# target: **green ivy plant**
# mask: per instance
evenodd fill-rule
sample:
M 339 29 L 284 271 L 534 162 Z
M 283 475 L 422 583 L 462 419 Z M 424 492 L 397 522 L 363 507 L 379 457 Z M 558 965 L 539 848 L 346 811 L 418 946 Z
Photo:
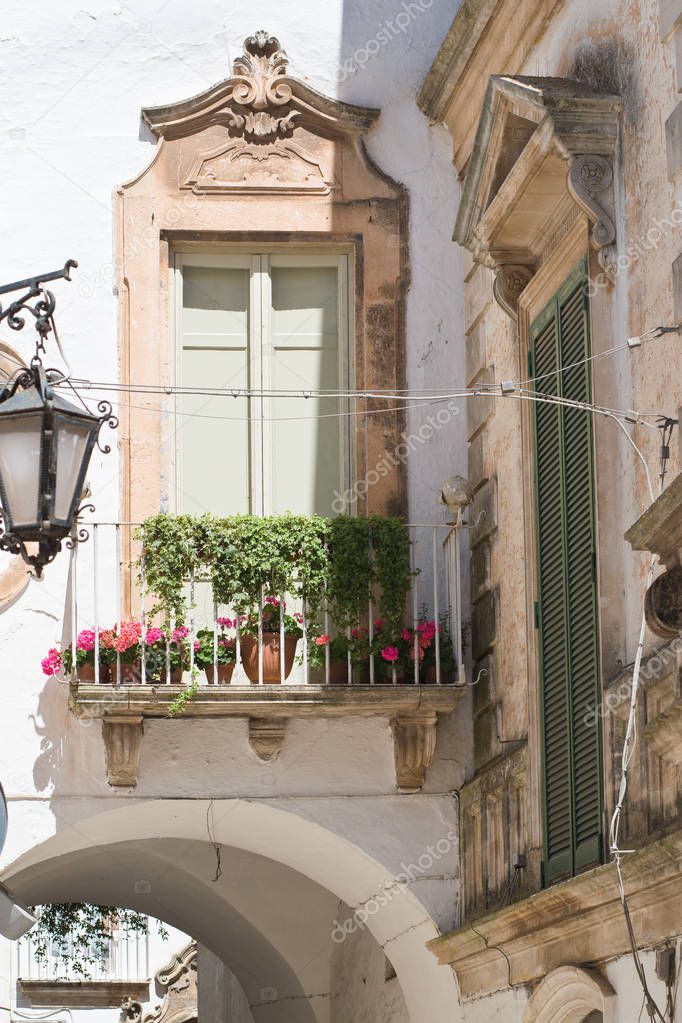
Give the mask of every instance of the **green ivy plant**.
M 398 519 L 376 515 L 369 517 L 339 516 L 335 518 L 296 515 L 211 517 L 171 516 L 160 514 L 146 520 L 136 536 L 144 539 L 146 583 L 159 600 L 152 613 L 161 612 L 166 620 L 183 621 L 187 609 L 184 583 L 192 571 L 209 575 L 216 604 L 232 607 L 239 614 L 251 614 L 265 596 L 295 595 L 305 600 L 311 634 L 322 617 L 325 600 L 331 620 L 339 631 L 346 631 L 366 618 L 370 597 L 376 601 L 377 614 L 396 630 L 403 615 L 410 583 L 410 548 L 407 530 Z
M 104 959 L 109 949 L 112 921 L 120 928 L 136 934 L 147 934 L 147 917 L 137 911 L 83 903 L 64 903 L 38 907 L 39 918 L 30 935 L 32 952 L 37 962 L 45 964 L 50 956 L 54 957 L 65 972 L 69 971 L 84 979 L 89 979 L 93 968 Z M 169 934 L 161 922 L 157 920 L 157 929 L 165 941 Z
M 369 528 L 374 558 L 374 579 L 379 591 L 379 605 L 380 617 L 391 632 L 397 633 L 404 615 L 412 575 L 410 561 L 410 543 L 406 527 L 396 518 L 374 515 L 369 518 Z
M 185 583 L 193 571 L 197 571 L 201 564 L 200 554 L 206 530 L 205 520 L 186 515 L 173 516 L 161 513 L 147 519 L 142 526 L 136 530 L 135 537 L 143 546 L 145 582 L 147 587 L 157 598 L 157 602 L 150 610 L 150 615 L 161 613 L 167 627 L 172 620 L 183 622 L 186 614 L 186 600 Z

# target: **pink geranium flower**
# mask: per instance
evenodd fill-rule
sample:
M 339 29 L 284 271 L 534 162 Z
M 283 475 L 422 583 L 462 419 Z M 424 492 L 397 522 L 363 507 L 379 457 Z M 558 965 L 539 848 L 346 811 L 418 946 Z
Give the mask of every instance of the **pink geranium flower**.
M 189 628 L 185 626 L 181 626 L 176 628 L 173 632 L 172 637 L 172 641 L 177 644 L 181 642 L 189 635 Z
M 131 621 L 121 623 L 120 633 L 114 640 L 113 646 L 118 653 L 122 653 L 136 645 L 142 632 L 141 622 Z
M 381 618 L 377 618 L 373 623 L 375 631 L 379 632 L 383 631 L 384 627 L 384 622 Z
M 233 622 L 233 620 L 227 617 L 220 617 L 216 620 L 221 629 L 230 628 L 236 625 L 236 621 Z
M 330 636 L 326 634 L 323 634 L 318 637 L 315 640 L 316 645 L 321 646 L 327 645 L 330 640 Z
M 152 627 L 147 630 L 145 637 L 145 644 L 150 645 L 163 641 L 164 637 L 164 633 L 162 629 L 158 627 Z
M 41 662 L 41 666 L 43 673 L 47 676 L 54 676 L 60 672 L 62 665 L 61 655 L 57 649 L 53 648 L 49 650 L 48 654 Z
M 387 646 L 381 650 L 381 657 L 386 661 L 390 663 L 394 662 L 398 659 L 399 655 L 398 649 L 394 646 Z
M 76 646 L 78 650 L 87 651 L 93 650 L 95 646 L 95 632 L 91 630 L 82 630 L 79 634 L 77 638 Z
M 411 638 L 410 632 L 407 628 L 403 628 L 402 633 L 402 639 L 405 641 L 409 641 Z

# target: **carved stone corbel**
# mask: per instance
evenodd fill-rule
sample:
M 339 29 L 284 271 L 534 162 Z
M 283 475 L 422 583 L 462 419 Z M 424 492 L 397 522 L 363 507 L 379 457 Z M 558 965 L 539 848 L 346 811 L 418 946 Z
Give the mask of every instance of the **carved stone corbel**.
M 274 762 L 278 757 L 283 747 L 286 729 L 286 718 L 260 718 L 250 717 L 248 722 L 249 738 L 249 744 L 261 761 L 268 762 Z
M 105 748 L 107 779 L 110 785 L 116 787 L 133 787 L 137 785 L 143 730 L 143 716 L 119 716 L 111 715 L 102 719 L 102 732 Z
M 591 236 L 591 244 L 597 252 L 600 265 L 609 279 L 613 279 L 616 271 L 615 254 L 616 229 L 615 220 L 615 202 L 613 186 L 613 169 L 611 161 L 603 155 L 593 154 L 574 155 L 570 160 L 567 181 L 569 191 L 574 200 L 585 213 L 593 225 Z
M 679 636 L 682 629 L 682 567 L 675 565 L 670 567 L 661 575 L 657 577 L 647 591 L 645 598 L 645 615 L 647 624 L 650 630 L 660 637 L 666 639 L 671 639 Z
M 494 298 L 507 314 L 513 319 L 517 319 L 519 297 L 535 273 L 531 267 L 523 264 L 500 264 L 496 267 L 493 288 Z
M 416 712 L 398 715 L 391 722 L 394 741 L 394 751 L 397 789 L 401 792 L 412 793 L 420 791 L 424 783 L 426 771 L 433 761 L 436 745 L 437 714 L 433 712 Z

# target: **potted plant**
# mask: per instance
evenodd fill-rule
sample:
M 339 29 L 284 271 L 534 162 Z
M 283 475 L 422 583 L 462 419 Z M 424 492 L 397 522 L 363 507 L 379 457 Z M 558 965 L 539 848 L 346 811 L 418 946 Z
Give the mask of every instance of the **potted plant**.
M 262 618 L 263 666 L 262 672 L 263 683 L 278 684 L 282 678 L 280 658 L 280 622 L 283 622 L 284 640 L 284 680 L 288 677 L 293 667 L 298 641 L 302 635 L 300 614 L 290 615 L 286 613 L 286 607 L 277 597 L 266 597 L 261 610 Z M 246 675 L 253 684 L 259 683 L 258 625 L 258 611 L 251 611 L 247 616 L 241 637 L 241 656 Z
M 174 685 L 181 684 L 184 671 L 189 669 L 190 662 L 188 646 L 186 641 L 189 631 L 184 625 L 175 629 L 169 638 L 166 631 L 159 627 L 151 627 L 147 629 L 141 652 L 145 660 L 145 679 L 150 682 L 166 682 L 168 669 L 170 664 L 170 683 Z
M 198 631 L 194 646 L 194 656 L 197 666 L 204 669 L 208 683 L 213 685 L 216 681 L 215 663 L 217 660 L 217 683 L 223 685 L 230 684 L 236 660 L 236 638 L 226 635 L 226 630 L 236 626 L 237 622 L 227 618 L 217 618 L 217 624 L 220 630 L 216 637 L 213 629 L 202 629 Z
M 80 682 L 94 682 L 96 677 L 95 666 L 95 651 L 96 643 L 94 631 L 85 629 L 79 633 L 76 640 L 76 652 L 75 665 L 71 647 L 67 647 L 61 654 L 56 648 L 51 649 L 41 663 L 43 673 L 49 676 L 55 675 L 63 670 L 67 674 L 75 673 Z M 108 682 L 110 658 L 102 647 L 100 637 L 99 661 L 100 665 L 100 682 Z
M 140 621 L 130 620 L 121 623 L 120 627 L 115 626 L 113 630 L 113 649 L 120 663 L 120 679 L 117 670 L 117 664 L 112 667 L 113 680 L 125 685 L 133 685 L 141 680 L 141 640 L 142 627 Z

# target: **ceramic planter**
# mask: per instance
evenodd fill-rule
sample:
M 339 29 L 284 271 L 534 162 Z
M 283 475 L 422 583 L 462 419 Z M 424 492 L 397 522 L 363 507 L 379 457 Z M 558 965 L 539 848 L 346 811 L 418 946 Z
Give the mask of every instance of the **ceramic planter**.
M 263 682 L 267 684 L 277 684 L 281 682 L 280 671 L 280 632 L 263 632 Z M 241 656 L 245 672 L 252 684 L 259 684 L 258 655 L 258 641 L 256 637 L 245 634 L 241 639 Z M 284 661 L 284 679 L 288 677 L 293 667 L 299 637 L 289 634 L 285 634 Z

